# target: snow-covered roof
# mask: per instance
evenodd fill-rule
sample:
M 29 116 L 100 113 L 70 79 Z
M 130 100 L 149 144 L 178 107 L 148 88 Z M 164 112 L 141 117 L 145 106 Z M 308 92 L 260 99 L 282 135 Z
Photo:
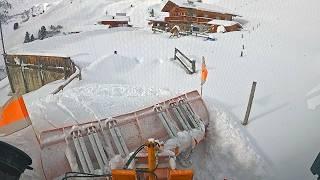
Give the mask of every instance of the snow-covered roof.
M 163 9 L 169 1 L 175 4 L 180 7 L 187 8 L 195 9 L 203 11 L 214 12 L 220 13 L 223 14 L 227 14 L 236 15 L 236 13 L 223 7 L 221 7 L 217 5 L 213 4 L 209 4 L 195 1 L 181 0 L 168 0 L 164 5 L 162 9 L 163 10 L 165 9 Z
M 165 22 L 165 17 L 150 17 L 146 19 L 149 21 L 154 21 L 161 22 Z
M 158 21 L 162 22 L 163 21 L 164 22 L 165 21 L 165 17 L 168 17 L 170 15 L 166 12 L 161 12 L 158 16 L 152 17 L 148 17 L 147 20 L 152 21 Z
M 231 26 L 236 24 L 240 24 L 238 22 L 225 20 L 219 20 L 215 19 L 210 21 L 206 24 L 216 25 L 229 26 Z
M 7 56 L 8 55 L 15 56 L 40 56 L 57 57 L 61 57 L 66 58 L 71 57 L 66 54 L 62 54 L 53 52 L 47 52 L 35 51 L 33 52 L 20 50 L 18 51 L 13 51 L 15 50 L 8 52 Z

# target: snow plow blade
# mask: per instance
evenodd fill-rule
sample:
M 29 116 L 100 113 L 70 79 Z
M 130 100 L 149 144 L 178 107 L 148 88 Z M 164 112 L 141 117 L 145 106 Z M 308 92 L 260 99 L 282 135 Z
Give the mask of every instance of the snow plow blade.
M 209 116 L 207 108 L 198 91 L 193 91 L 174 98 L 134 112 L 114 117 L 72 126 L 41 132 L 39 138 L 41 149 L 41 156 L 45 175 L 47 179 L 61 178 L 68 172 L 72 171 L 88 173 L 108 173 L 112 168 L 109 161 L 117 155 L 119 155 L 123 158 L 128 157 L 129 154 L 150 138 L 155 138 L 167 143 L 169 139 L 178 139 L 183 134 L 190 134 L 191 139 L 190 146 L 198 143 L 204 138 L 205 128 L 208 124 L 209 120 Z M 174 147 L 179 149 L 176 153 L 178 154 L 183 151 L 185 147 Z

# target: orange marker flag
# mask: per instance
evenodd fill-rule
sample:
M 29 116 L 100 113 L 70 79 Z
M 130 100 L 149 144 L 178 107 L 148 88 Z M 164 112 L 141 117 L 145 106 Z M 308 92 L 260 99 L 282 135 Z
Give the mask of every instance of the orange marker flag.
M 201 74 L 201 97 L 202 95 L 202 87 L 203 85 L 206 81 L 208 73 L 206 66 L 205 59 L 206 58 L 202 57 L 202 61 Z
M 203 85 L 206 81 L 208 73 L 205 62 L 205 58 L 203 57 L 202 56 L 202 61 L 201 76 L 201 85 Z
M 29 126 L 31 122 L 23 99 L 21 95 L 20 97 L 14 97 L 12 98 L 1 108 L 0 113 L 0 136 L 5 136 L 11 134 Z

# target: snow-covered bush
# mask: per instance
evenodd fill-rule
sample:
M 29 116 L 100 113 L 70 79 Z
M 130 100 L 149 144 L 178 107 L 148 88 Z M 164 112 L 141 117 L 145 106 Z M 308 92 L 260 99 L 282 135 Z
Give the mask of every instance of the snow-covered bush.
M 224 26 L 221 25 L 217 27 L 217 33 L 222 33 L 226 32 L 226 30 Z
M 0 0 L 0 21 L 2 22 L 6 22 L 6 21 L 8 17 L 8 10 L 11 9 L 12 6 L 11 5 L 7 0 Z

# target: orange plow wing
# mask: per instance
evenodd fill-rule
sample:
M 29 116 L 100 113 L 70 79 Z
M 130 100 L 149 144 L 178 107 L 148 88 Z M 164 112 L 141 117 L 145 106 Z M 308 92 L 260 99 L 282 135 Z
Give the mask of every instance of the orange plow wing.
M 30 121 L 28 113 L 22 96 L 18 97 L 14 97 L 12 98 L 2 107 L 0 117 L 0 136 L 4 136 L 9 135 L 31 125 L 31 121 Z

